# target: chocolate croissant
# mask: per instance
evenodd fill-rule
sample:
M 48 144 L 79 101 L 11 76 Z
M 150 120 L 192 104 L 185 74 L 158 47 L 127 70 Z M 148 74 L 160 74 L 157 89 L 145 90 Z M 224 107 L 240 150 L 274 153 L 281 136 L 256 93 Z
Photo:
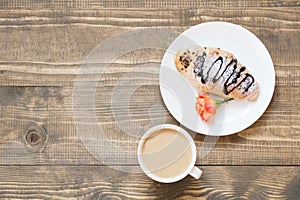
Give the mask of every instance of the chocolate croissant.
M 193 85 L 204 92 L 214 94 L 226 98 L 232 98 L 242 100 L 246 99 L 255 102 L 259 95 L 259 85 L 255 78 L 245 66 L 239 62 L 234 55 L 218 48 L 194 46 L 178 51 L 175 57 L 175 64 L 178 72 L 181 74 Z

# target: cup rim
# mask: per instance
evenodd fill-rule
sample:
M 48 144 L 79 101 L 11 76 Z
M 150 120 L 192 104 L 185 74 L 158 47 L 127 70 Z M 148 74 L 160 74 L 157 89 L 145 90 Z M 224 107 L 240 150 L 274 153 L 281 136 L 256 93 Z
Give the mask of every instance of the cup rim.
M 153 127 L 146 131 L 142 137 L 141 138 L 139 142 L 137 154 L 138 154 L 138 161 L 140 166 L 145 174 L 152 179 L 158 182 L 165 183 L 171 183 L 176 182 L 186 177 L 192 170 L 195 164 L 196 160 L 196 147 L 193 139 L 188 132 L 181 127 L 171 124 L 161 124 Z M 192 160 L 188 168 L 182 173 L 174 177 L 170 178 L 163 178 L 156 176 L 151 173 L 147 172 L 147 170 L 142 160 L 142 147 L 144 143 L 145 140 L 152 134 L 157 131 L 163 129 L 172 129 L 177 131 L 185 137 L 189 142 L 191 146 L 192 152 Z

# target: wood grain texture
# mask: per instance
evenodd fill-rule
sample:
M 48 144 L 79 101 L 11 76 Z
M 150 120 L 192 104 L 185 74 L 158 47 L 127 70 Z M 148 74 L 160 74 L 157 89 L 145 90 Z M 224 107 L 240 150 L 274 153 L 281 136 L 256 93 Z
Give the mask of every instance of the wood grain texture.
M 33 199 L 135 199 L 218 199 L 222 200 L 227 199 L 296 199 L 300 196 L 300 167 L 249 167 L 241 166 L 231 167 L 213 166 L 209 167 L 205 166 L 201 167 L 204 172 L 200 179 L 196 180 L 191 177 L 187 177 L 179 182 L 168 184 L 162 184 L 152 181 L 144 173 L 126 173 L 99 166 L 92 167 L 58 166 L 24 166 L 6 167 L 2 166 L 0 172 L 0 198 Z
M 74 122 L 72 108 L 72 88 L 64 87 L 0 87 L 0 91 L 2 95 L 2 103 L 0 121 L 1 125 L 0 150 L 0 164 L 73 164 L 80 165 L 101 164 L 90 155 L 81 141 L 79 135 L 84 137 L 84 133 L 78 133 Z M 298 102 L 299 88 L 277 87 L 272 102 L 263 116 L 251 127 L 234 135 L 220 138 L 217 144 L 207 157 L 197 160 L 198 164 L 216 165 L 300 165 L 300 135 Z M 152 117 L 157 120 L 178 124 L 167 111 L 160 96 L 158 86 L 152 86 L 144 85 L 137 90 L 130 99 L 129 117 L 121 122 L 116 120 L 113 114 L 112 109 L 119 115 L 126 115 L 126 111 L 122 106 L 113 109 L 111 101 L 112 90 L 101 86 L 97 89 L 95 112 L 98 117 L 97 123 L 102 130 L 107 141 L 118 144 L 110 155 L 110 159 L 116 164 L 137 165 L 136 154 L 139 137 L 132 137 L 134 129 L 130 132 L 124 132 L 120 127 L 132 122 L 141 126 L 145 126 L 150 123 L 149 110 L 155 103 L 161 105 L 152 111 Z M 32 154 L 32 148 L 26 144 L 25 136 L 28 130 L 35 126 L 44 128 L 49 137 L 46 145 L 39 154 Z M 205 136 L 197 135 L 195 139 L 198 149 L 204 144 Z M 105 145 L 98 144 L 97 150 L 99 157 L 105 157 Z M 93 116 L 88 111 L 79 122 L 80 126 Z M 89 126 L 86 126 L 86 132 L 92 131 Z M 123 106 L 122 98 L 118 103 Z M 137 78 L 138 86 L 142 83 Z M 294 95 L 288 95 L 291 91 Z M 165 119 L 163 113 L 167 113 Z M 151 81 L 156 82 L 157 78 Z M 147 98 L 143 95 L 147 93 Z
M 299 9 L 293 8 L 244 8 L 240 10 L 211 8 L 175 9 L 164 8 L 160 10 L 149 8 L 141 8 L 136 10 L 114 9 L 110 8 L 102 10 L 77 9 L 73 10 L 0 10 L 1 46 L 5 47 L 0 50 L 1 120 L 2 127 L 0 164 L 69 164 L 80 165 L 101 164 L 87 150 L 80 140 L 74 122 L 72 110 L 73 86 L 80 64 L 92 49 L 103 40 L 123 31 L 144 27 L 156 27 L 169 28 L 180 31 L 198 23 L 214 20 L 229 21 L 240 24 L 256 34 L 266 44 L 274 61 L 276 73 L 276 87 L 274 97 L 267 111 L 253 126 L 235 135 L 221 138 L 211 153 L 196 163 L 212 165 L 218 164 L 227 165 L 299 165 L 300 160 L 299 125 L 299 95 L 300 79 L 299 69 L 300 65 L 299 48 Z M 118 143 L 120 149 L 126 148 L 126 157 L 119 151 L 112 152 L 111 157 L 117 164 L 136 165 L 136 150 L 138 138 L 131 137 L 122 131 L 113 116 L 111 100 L 114 87 L 125 73 L 133 86 L 141 86 L 130 99 L 130 116 L 134 123 L 144 127 L 150 122 L 149 109 L 154 104 L 162 105 L 152 112 L 156 120 L 164 121 L 162 113 L 166 113 L 166 123 L 177 123 L 166 110 L 160 96 L 158 85 L 159 65 L 165 50 L 151 49 L 131 52 L 117 59 L 103 75 L 99 82 L 96 95 L 96 111 L 99 126 L 104 130 L 109 141 Z M 26 143 L 25 136 L 32 127 L 43 127 L 49 137 L 47 144 L 40 149 L 34 149 Z M 139 63 L 152 70 L 142 75 L 131 71 Z M 205 137 L 197 135 L 196 140 L 198 148 L 202 145 Z M 116 112 L 122 115 L 125 110 L 121 107 L 115 107 Z M 100 155 L 106 150 L 100 145 L 96 148 Z M 89 77 L 95 74 L 85 74 L 85 80 L 89 81 Z M 89 119 L 89 113 L 83 117 Z M 124 105 L 121 98 L 119 104 Z M 122 122 L 128 123 L 130 118 Z
M 115 0 L 111 1 L 81 0 L 61 0 L 57 1 L 41 0 L 2 0 L 0 6 L 0 199 L 7 199 L 294 199 L 299 199 L 300 193 L 300 109 L 300 48 L 300 2 L 295 0 L 285 1 L 270 0 L 238 1 L 200 1 L 190 0 L 186 1 L 170 0 L 163 1 L 153 0 Z M 120 57 L 111 64 L 98 83 L 95 101 L 95 112 L 98 118 L 96 122 L 92 121 L 93 116 L 89 111 L 81 116 L 83 120 L 75 124 L 72 107 L 73 87 L 77 76 L 83 77 L 83 83 L 88 83 L 93 74 L 77 75 L 81 64 L 87 56 L 99 43 L 112 36 L 126 31 L 152 27 L 169 29 L 181 32 L 194 25 L 209 21 L 226 21 L 242 25 L 260 38 L 271 54 L 276 72 L 276 88 L 271 104 L 261 118 L 254 124 L 245 130 L 233 135 L 219 138 L 218 142 L 206 157 L 197 159 L 196 163 L 203 169 L 204 173 L 200 180 L 195 180 L 189 177 L 175 184 L 160 184 L 152 181 L 141 173 L 126 173 L 114 169 L 124 168 L 139 171 L 136 155 L 138 138 L 125 133 L 120 127 L 130 128 L 129 121 L 143 127 L 150 123 L 151 119 L 156 121 L 177 124 L 164 105 L 160 96 L 158 80 L 160 63 L 165 49 L 146 49 L 130 52 Z M 100 156 L 96 156 L 87 149 L 80 139 L 93 130 L 88 125 L 85 132 L 78 133 L 76 126 L 83 124 L 97 125 L 104 131 L 104 135 L 115 148 L 109 154 L 105 145 L 100 143 L 93 148 Z M 112 105 L 112 95 L 116 84 L 125 76 L 132 86 L 139 87 L 130 98 L 128 116 L 123 106 L 126 100 L 120 98 L 119 105 Z M 201 135 L 194 137 L 198 151 L 206 144 L 213 142 Z M 144 75 L 131 71 L 138 65 L 142 65 L 148 70 Z M 83 100 L 83 106 L 76 109 L 93 109 L 93 105 L 86 105 Z M 122 116 L 122 122 L 116 122 L 114 114 Z M 83 98 L 86 91 L 80 91 L 79 96 Z M 28 133 L 36 133 L 35 139 Z M 130 129 L 135 133 L 136 129 Z
M 193 25 L 200 23 L 214 20 L 221 21 L 227 21 L 239 24 L 250 30 L 259 37 L 269 50 L 276 68 L 277 81 L 292 86 L 299 86 L 299 64 L 300 60 L 299 51 L 299 40 L 300 28 L 299 19 L 300 14 L 299 9 L 295 8 L 244 8 L 240 10 L 211 8 L 195 9 L 162 9 L 158 11 L 154 9 L 122 10 L 115 9 L 95 10 L 56 10 L 52 11 L 46 10 L 0 10 L 0 30 L 1 34 L 0 43 L 0 85 L 45 86 L 72 86 L 80 65 L 93 48 L 106 39 L 116 34 L 129 30 L 146 27 L 157 27 L 170 29 L 181 32 Z M 153 50 L 139 53 L 144 56 L 139 57 L 132 51 L 126 56 L 118 59 L 115 63 L 122 68 L 138 64 L 151 63 L 159 64 L 163 55 L 164 51 Z
M 122 0 L 104 0 L 100 1 L 94 0 L 65 0 L 55 1 L 41 0 L 37 1 L 33 0 L 28 0 L 24 1 L 20 0 L 12 0 L 14 1 L 6 0 L 2 0 L 0 6 L 0 8 L 18 8 L 16 9 L 25 8 L 29 9 L 36 8 L 63 8 L 67 9 L 74 8 L 134 8 L 144 7 L 163 8 L 176 8 L 180 7 L 184 8 L 199 7 L 213 7 L 217 6 L 222 7 L 233 7 L 231 8 L 242 7 L 280 7 L 298 6 L 300 5 L 298 1 L 294 0 L 285 1 L 267 0 L 242 1 L 234 0 L 236 1 L 222 0 L 223 1 L 212 0 L 208 2 L 206 1 L 199 1 L 189 0 L 185 1 L 173 0 L 166 0 L 162 1 L 156 0 L 128 0 L 130 1 Z

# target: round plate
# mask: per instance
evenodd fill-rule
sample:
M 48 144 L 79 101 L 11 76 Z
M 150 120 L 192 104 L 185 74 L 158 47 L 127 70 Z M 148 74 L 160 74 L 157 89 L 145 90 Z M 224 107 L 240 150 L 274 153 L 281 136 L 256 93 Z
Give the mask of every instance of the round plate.
M 192 27 L 178 36 L 168 48 L 162 60 L 159 79 L 160 83 L 160 89 L 163 100 L 166 106 L 175 119 L 184 126 L 198 133 L 214 136 L 221 136 L 233 134 L 242 130 L 248 127 L 258 120 L 267 108 L 272 98 L 275 86 L 275 73 L 272 60 L 268 51 L 262 42 L 252 33 L 241 26 L 225 22 L 206 22 Z M 258 81 L 260 86 L 260 94 L 257 100 L 253 102 L 246 100 L 234 100 L 220 106 L 217 110 L 216 114 L 209 123 L 202 121 L 197 113 L 195 109 L 195 102 L 198 90 L 187 82 L 185 78 L 177 72 L 174 61 L 174 57 L 178 50 L 190 47 L 190 46 L 199 45 L 203 47 L 218 47 L 224 50 L 232 53 L 237 57 L 238 61 L 244 64 Z M 214 99 L 219 98 L 212 95 Z

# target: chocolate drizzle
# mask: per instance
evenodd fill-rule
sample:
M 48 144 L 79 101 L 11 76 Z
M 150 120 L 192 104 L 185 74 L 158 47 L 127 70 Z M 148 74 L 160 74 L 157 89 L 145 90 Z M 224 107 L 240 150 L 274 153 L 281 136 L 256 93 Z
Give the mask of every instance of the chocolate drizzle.
M 245 82 L 246 82 L 246 85 L 246 87 L 244 89 L 245 92 L 249 92 L 248 91 L 251 86 L 255 81 L 254 77 L 250 74 L 247 73 L 245 77 L 241 82 Z M 245 81 L 247 81 L 247 79 L 250 81 L 247 82 Z M 251 79 L 249 80 L 249 77 Z
M 195 78 L 196 76 L 201 77 L 201 81 L 204 85 L 205 83 L 205 79 L 203 77 L 204 62 L 206 58 L 206 54 L 207 53 L 203 52 L 202 56 L 198 56 L 195 62 L 194 63 L 195 68 L 194 66 L 194 68 Z
M 225 69 L 219 77 L 217 79 L 217 76 L 219 73 L 222 67 L 223 63 L 223 59 L 220 55 L 214 62 L 212 65 L 213 67 L 219 60 L 220 62 L 219 68 L 216 74 L 212 80 L 213 83 L 216 83 L 226 70 L 229 65 L 227 65 Z M 211 68 L 208 70 L 211 70 L 212 66 Z
M 233 67 L 233 70 L 229 77 L 227 79 L 224 84 L 224 94 L 228 95 L 230 93 L 237 87 L 242 83 L 242 81 L 237 85 L 232 88 L 232 89 L 228 91 L 228 88 L 232 85 L 236 84 L 238 79 L 239 78 L 240 78 L 242 72 L 246 69 L 245 67 L 241 67 L 240 69 L 236 71 L 237 66 L 236 63 Z M 231 78 L 231 83 L 230 81 Z
M 212 80 L 213 83 L 216 83 L 224 74 L 228 69 L 231 65 L 233 69 L 233 70 L 227 78 L 224 83 L 224 88 L 223 93 L 226 95 L 230 94 L 233 90 L 240 86 L 243 90 L 243 92 L 247 92 L 251 86 L 255 81 L 254 77 L 248 73 L 245 74 L 241 81 L 237 82 L 240 78 L 241 80 L 242 72 L 246 70 L 244 66 L 237 70 L 237 63 L 238 63 L 237 59 L 232 59 L 225 67 L 221 74 L 220 72 L 224 63 L 223 58 L 220 56 L 212 63 L 206 73 L 205 75 L 204 72 L 204 63 L 206 58 L 206 54 L 207 53 L 203 52 L 203 55 L 197 57 L 196 61 L 194 63 L 194 69 L 195 77 L 200 77 L 201 79 L 202 85 L 206 83 L 209 77 L 211 70 L 212 69 L 214 65 L 218 66 L 218 69 Z

